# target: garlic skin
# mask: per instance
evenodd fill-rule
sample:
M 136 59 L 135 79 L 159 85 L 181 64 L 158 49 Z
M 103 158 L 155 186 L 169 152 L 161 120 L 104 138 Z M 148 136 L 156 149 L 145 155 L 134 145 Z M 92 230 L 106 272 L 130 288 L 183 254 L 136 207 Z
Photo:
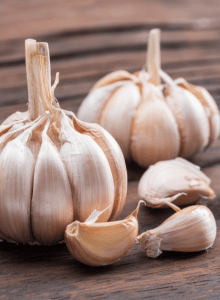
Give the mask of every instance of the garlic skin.
M 196 252 L 206 250 L 212 246 L 215 240 L 216 236 L 216 222 L 214 217 L 211 211 L 207 207 L 200 205 L 196 205 L 185 208 L 174 214 L 159 226 L 156 228 L 143 233 L 136 238 L 145 252 L 147 256 L 154 258 L 158 257 L 163 251 L 192 252 Z
M 218 108 L 213 98 L 204 88 L 191 85 L 184 80 L 178 79 L 174 81 L 165 73 L 161 70 L 160 51 L 160 29 L 152 29 L 149 34 L 147 61 L 147 66 L 140 71 L 133 74 L 120 70 L 109 74 L 105 76 L 96 83 L 82 103 L 78 111 L 77 115 L 80 120 L 100 124 L 115 138 L 122 150 L 126 160 L 133 160 L 143 167 L 147 167 L 161 160 L 168 160 L 180 156 L 186 158 L 191 157 L 198 152 L 204 150 L 219 138 L 220 130 L 220 116 Z M 161 78 L 165 84 L 161 85 Z
M 56 75 L 55 84 L 51 86 L 50 64 L 48 44 L 29 39 L 25 42 L 26 52 L 26 64 L 29 100 L 28 111 L 24 113 L 16 112 L 7 118 L 0 128 L 0 162 L 1 168 L 0 181 L 1 185 L 0 194 L 0 238 L 12 242 L 35 244 L 52 245 L 63 241 L 66 226 L 76 220 L 85 221 L 93 210 L 104 210 L 98 221 L 105 222 L 117 218 L 121 212 L 126 199 L 127 187 L 127 174 L 124 157 L 120 148 L 114 138 L 99 126 L 94 125 L 79 121 L 74 114 L 61 109 L 58 102 L 54 96 L 54 90 L 59 81 L 59 74 Z
M 182 158 L 177 158 L 173 160 L 159 162 L 149 168 L 141 177 L 138 187 L 138 195 L 145 201 L 146 205 L 153 208 L 164 207 L 164 205 L 169 205 L 169 203 L 173 203 L 176 205 L 183 205 L 195 203 L 202 197 L 210 199 L 215 198 L 215 193 L 209 186 L 211 182 L 209 178 L 201 171 L 199 167 Z
M 83 263 L 92 266 L 99 266 L 112 264 L 122 258 L 129 250 L 135 242 L 138 232 L 138 227 L 137 216 L 139 208 L 139 203 L 136 210 L 130 215 L 123 220 L 110 222 L 86 224 L 87 222 L 83 223 L 76 221 L 67 226 L 65 233 L 65 241 L 68 248 L 73 257 Z

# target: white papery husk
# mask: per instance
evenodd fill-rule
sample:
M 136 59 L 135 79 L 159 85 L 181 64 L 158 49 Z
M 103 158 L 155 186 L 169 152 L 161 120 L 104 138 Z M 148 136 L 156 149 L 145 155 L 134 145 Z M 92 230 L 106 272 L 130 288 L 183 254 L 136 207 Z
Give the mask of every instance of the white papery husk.
M 215 240 L 216 236 L 216 224 L 215 219 L 211 211 L 207 207 L 200 205 L 192 206 L 183 209 L 173 215 L 155 229 L 142 233 L 137 239 L 141 245 L 145 252 L 147 256 L 155 258 L 161 254 L 163 250 L 166 251 L 191 252 L 195 252 L 209 249 L 213 244 Z

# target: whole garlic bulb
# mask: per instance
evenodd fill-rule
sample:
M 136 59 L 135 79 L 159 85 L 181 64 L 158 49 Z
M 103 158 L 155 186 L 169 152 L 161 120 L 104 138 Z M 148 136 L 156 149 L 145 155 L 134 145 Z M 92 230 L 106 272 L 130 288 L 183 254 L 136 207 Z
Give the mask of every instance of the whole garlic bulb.
M 215 193 L 210 187 L 211 180 L 200 170 L 200 167 L 193 164 L 182 158 L 176 158 L 176 159 L 158 162 L 154 165 L 150 166 L 146 172 L 142 176 L 138 185 L 138 192 L 140 197 L 145 201 L 146 205 L 153 208 L 164 207 L 164 205 L 172 206 L 171 203 L 175 203 L 175 205 L 183 205 L 195 203 L 197 201 L 201 198 L 211 199 L 215 197 Z
M 191 206 L 178 211 L 156 228 L 143 233 L 139 236 L 137 238 L 141 246 L 144 250 L 147 256 L 155 258 L 161 254 L 162 250 L 167 251 L 190 252 L 195 252 L 199 251 L 206 250 L 212 246 L 215 240 L 216 236 L 216 222 L 214 217 L 211 211 L 207 207 L 200 205 Z
M 17 112 L 7 118 L 0 128 L 0 165 L 1 169 L 0 180 L 0 238 L 21 243 L 37 243 L 49 245 L 63 241 L 66 226 L 75 220 L 85 221 L 94 210 L 107 210 L 100 216 L 99 221 L 103 222 L 117 218 L 121 211 L 125 201 L 127 189 L 127 173 L 124 158 L 119 146 L 112 136 L 97 124 L 89 124 L 79 121 L 73 113 L 62 110 L 54 96 L 54 90 L 58 82 L 58 75 L 54 84 L 51 88 L 49 51 L 47 43 L 38 43 L 34 40 L 28 39 L 26 43 L 26 61 L 29 101 L 28 111 L 24 113 Z M 72 119 L 67 116 L 71 115 Z
M 113 135 L 120 146 L 127 160 L 133 159 L 142 166 L 146 167 L 161 160 L 167 160 L 180 156 L 187 158 L 204 149 L 210 145 L 219 137 L 220 129 L 220 118 L 218 108 L 213 98 L 204 88 L 192 85 L 181 79 L 174 81 L 166 74 L 160 70 L 160 32 L 157 28 L 150 31 L 149 40 L 147 65 L 148 73 L 144 67 L 142 71 L 131 74 L 125 71 L 118 71 L 108 74 L 97 82 L 80 106 L 78 113 L 79 119 L 89 122 L 95 122 L 101 125 Z M 165 81 L 165 85 L 161 85 L 161 77 Z

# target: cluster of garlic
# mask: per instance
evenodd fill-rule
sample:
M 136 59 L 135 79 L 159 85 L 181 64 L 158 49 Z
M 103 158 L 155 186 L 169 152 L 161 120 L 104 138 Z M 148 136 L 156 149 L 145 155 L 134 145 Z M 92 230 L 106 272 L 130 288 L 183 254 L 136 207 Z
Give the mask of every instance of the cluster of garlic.
M 144 69 L 134 74 L 131 74 L 125 71 L 117 71 L 109 74 L 97 82 L 79 108 L 78 115 L 79 119 L 89 122 L 94 122 L 99 124 L 105 128 L 116 140 L 119 144 L 127 161 L 132 159 L 142 166 L 147 167 L 159 161 L 172 159 L 178 156 L 188 158 L 208 147 L 219 137 L 220 129 L 220 118 L 218 108 L 214 100 L 207 90 L 201 87 L 190 84 L 183 79 L 178 79 L 174 81 L 165 73 L 160 68 L 160 32 L 157 28 L 150 32 L 148 50 L 147 68 L 148 72 Z M 166 84 L 161 85 L 161 77 Z
M 79 121 L 73 113 L 62 110 L 54 96 L 54 90 L 58 82 L 58 75 L 54 84 L 51 88 L 49 51 L 47 43 L 38 43 L 34 40 L 28 39 L 26 43 L 26 62 L 29 102 L 28 111 L 24 113 L 17 112 L 7 118 L 0 128 L 0 215 L 0 238 L 21 243 L 37 243 L 49 245 L 63 241 L 66 226 L 75 220 L 84 222 L 94 210 L 105 210 L 98 220 L 102 222 L 115 219 L 120 214 L 125 201 L 127 189 L 127 173 L 124 158 L 120 148 L 114 138 L 97 124 L 89 124 Z

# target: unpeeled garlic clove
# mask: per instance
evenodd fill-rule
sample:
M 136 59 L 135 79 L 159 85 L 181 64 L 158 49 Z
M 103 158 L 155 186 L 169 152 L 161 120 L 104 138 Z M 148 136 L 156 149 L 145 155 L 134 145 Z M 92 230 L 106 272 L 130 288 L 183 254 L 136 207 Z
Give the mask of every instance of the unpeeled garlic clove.
M 63 240 L 66 226 L 73 221 L 74 210 L 73 207 L 72 193 L 67 174 L 59 153 L 51 141 L 47 134 L 47 131 L 50 124 L 50 118 L 48 117 L 47 123 L 42 133 L 42 144 L 37 158 L 34 175 L 33 186 L 33 195 L 31 203 L 31 216 L 32 230 L 34 237 L 39 244 L 50 245 L 55 244 Z
M 132 123 L 131 134 L 131 140 L 130 144 L 132 157 L 139 164 L 143 166 L 148 166 L 160 160 L 172 159 L 178 155 L 180 148 L 180 137 L 177 124 L 174 117 L 166 104 L 160 91 L 153 85 L 149 83 L 143 86 L 142 95 L 142 101 L 138 107 Z
M 103 109 L 99 120 L 99 124 L 103 127 L 115 138 L 122 150 L 124 154 L 125 159 L 129 160 L 131 159 L 130 146 L 130 140 L 132 124 L 138 106 L 141 101 L 141 97 L 139 88 L 131 81 L 121 86 L 122 87 L 117 88 Z
M 208 91 L 205 88 L 188 83 L 185 79 L 181 78 L 178 79 L 174 81 L 180 86 L 180 87 L 185 89 L 192 93 L 199 100 L 203 106 L 205 110 L 208 120 L 209 118 L 210 133 L 209 142 L 207 146 L 208 147 L 215 141 L 218 139 L 220 132 L 220 117 L 219 110 L 215 101 Z
M 68 117 L 61 111 L 62 133 L 60 137 L 62 147 L 61 145 L 60 153 L 65 166 L 72 189 L 74 205 L 74 211 L 76 219 L 81 221 L 85 221 L 93 211 L 95 209 L 101 211 L 109 206 L 109 209 L 102 214 L 99 221 L 107 221 L 110 217 L 114 201 L 114 181 L 108 161 L 102 150 L 94 140 L 90 136 L 79 133 L 70 125 Z
M 129 250 L 135 242 L 138 232 L 138 227 L 137 216 L 139 208 L 139 203 L 138 206 L 134 212 L 124 220 L 102 223 L 87 224 L 87 222 L 83 223 L 76 221 L 67 226 L 65 233 L 65 242 L 70 252 L 78 261 L 91 266 L 99 266 L 111 264 L 122 258 Z
M 32 123 L 32 125 L 12 141 L 8 142 L 1 154 L 0 159 L 0 167 L 1 171 L 0 176 L 0 183 L 1 187 L 0 192 L 0 231 L 10 240 L 25 243 L 33 240 L 31 229 L 30 210 L 31 203 L 32 185 L 34 173 L 35 160 L 33 155 L 28 146 L 28 142 L 31 137 L 32 131 L 36 129 L 45 120 L 42 118 Z
M 215 240 L 216 236 L 216 224 L 215 219 L 211 211 L 207 207 L 200 205 L 192 206 L 183 209 L 173 215 L 155 229 L 142 233 L 137 239 L 144 250 L 147 256 L 155 258 L 161 254 L 163 250 L 166 251 L 191 252 L 195 252 L 199 251 L 206 250 L 212 246 Z
M 160 207 L 171 202 L 175 203 L 177 205 L 182 205 L 195 203 L 197 201 L 202 197 L 207 198 L 215 198 L 215 193 L 209 186 L 211 181 L 200 169 L 199 167 L 182 158 L 177 158 L 173 160 L 159 162 L 149 168 L 143 175 L 138 186 L 138 191 L 139 195 L 146 203 L 146 205 L 155 208 Z
M 74 114 L 65 110 L 65 113 L 71 115 L 74 127 L 79 132 L 87 135 L 91 137 L 100 147 L 103 151 L 108 161 L 112 173 L 114 184 L 115 191 L 115 195 L 114 202 L 111 215 L 108 221 L 114 220 L 118 217 L 121 212 L 125 202 L 127 193 L 127 176 L 126 167 L 124 159 L 123 154 L 119 146 L 113 137 L 103 128 L 97 124 L 91 124 L 78 120 Z
M 204 149 L 208 145 L 210 133 L 209 122 L 204 108 L 200 101 L 189 91 L 178 86 L 167 74 L 160 70 L 160 74 L 163 79 L 167 84 L 164 91 L 164 95 L 168 106 L 172 112 L 175 118 L 179 128 L 179 132 L 181 137 L 181 146 L 180 150 L 179 155 L 185 158 L 188 158 L 192 156 L 196 153 Z

